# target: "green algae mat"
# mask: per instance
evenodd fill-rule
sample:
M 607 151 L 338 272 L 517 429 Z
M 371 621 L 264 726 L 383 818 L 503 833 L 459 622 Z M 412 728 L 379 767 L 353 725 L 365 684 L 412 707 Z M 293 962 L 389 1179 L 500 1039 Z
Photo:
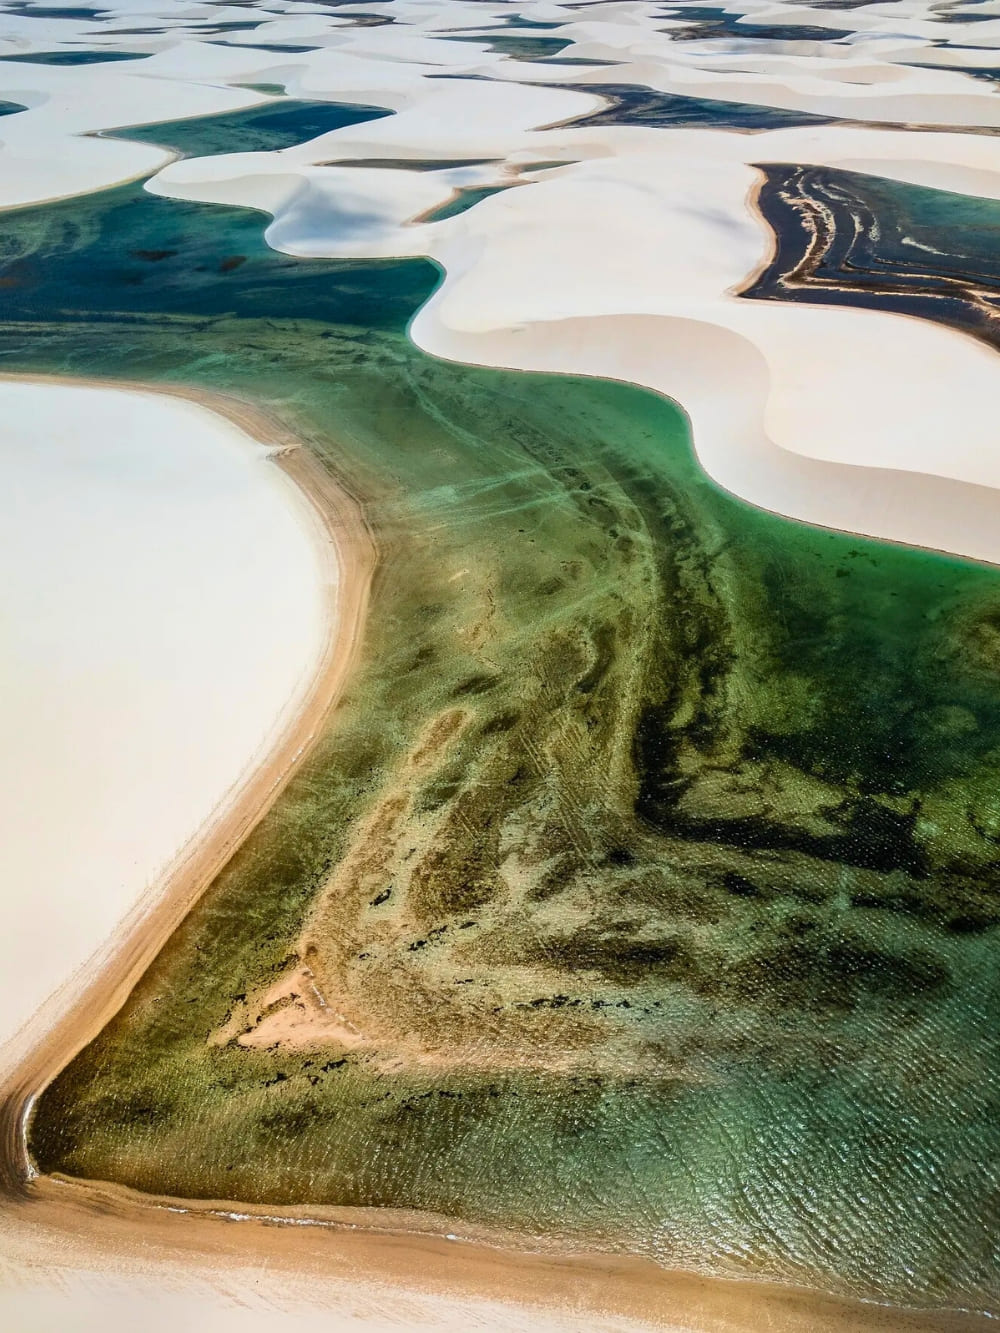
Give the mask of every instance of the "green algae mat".
M 439 280 L 430 264 L 297 261 L 267 249 L 258 213 L 157 199 L 134 186 L 4 216 L 0 225 L 0 368 L 192 385 L 245 396 L 277 415 L 364 500 L 381 552 L 359 668 L 308 762 L 163 950 L 118 1015 L 41 1096 L 29 1129 L 37 1167 L 183 1197 L 414 1208 L 725 1274 L 759 1273 L 873 1297 L 929 1304 L 996 1305 L 1000 1198 L 996 932 L 1000 921 L 1000 576 L 996 569 L 802 526 L 753 509 L 719 490 L 697 467 L 684 414 L 665 399 L 620 384 L 482 370 L 433 360 L 408 342 L 405 325 Z

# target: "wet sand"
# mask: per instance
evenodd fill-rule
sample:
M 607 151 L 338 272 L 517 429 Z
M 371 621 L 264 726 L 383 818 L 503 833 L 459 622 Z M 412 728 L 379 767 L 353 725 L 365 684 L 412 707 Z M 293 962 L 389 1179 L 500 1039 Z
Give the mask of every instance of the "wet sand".
M 757 1330 L 943 1330 L 986 1326 L 973 1316 L 906 1313 L 763 1284 L 730 1283 L 664 1272 L 648 1264 L 599 1256 L 555 1257 L 442 1238 L 447 1221 L 343 1212 L 329 1229 L 294 1213 L 255 1220 L 240 1204 L 191 1211 L 188 1203 L 149 1200 L 112 1187 L 40 1179 L 25 1183 L 22 1122 L 35 1094 L 107 1020 L 173 929 L 279 793 L 329 711 L 357 654 L 375 548 L 360 510 L 302 450 L 291 448 L 281 466 L 312 498 L 342 552 L 341 625 L 308 705 L 264 768 L 249 779 L 233 809 L 190 850 L 170 878 L 159 903 L 122 930 L 110 968 L 90 977 L 75 1010 L 23 1063 L 4 1088 L 3 1145 L 6 1184 L 13 1198 L 0 1217 L 0 1241 L 13 1271 L 72 1285 L 65 1274 L 108 1270 L 170 1292 L 196 1281 L 275 1326 L 275 1306 L 299 1307 L 289 1319 L 301 1333 L 308 1310 L 337 1309 L 337 1327 L 431 1326 L 438 1327 L 623 1328 L 622 1319 L 715 1333 Z M 877 469 L 860 467 L 864 447 L 856 457 L 791 458 L 794 419 L 778 443 L 746 432 L 746 401 L 740 403 L 741 431 L 717 417 L 719 366 L 726 365 L 734 381 L 753 380 L 761 363 L 751 342 L 715 323 L 700 362 L 697 336 L 710 328 L 685 312 L 615 306 L 601 313 L 534 309 L 529 302 L 485 329 L 423 315 L 427 347 L 445 356 L 503 365 L 574 370 L 629 379 L 671 391 L 647 363 L 691 353 L 673 364 L 687 391 L 676 395 L 706 425 L 698 440 L 719 439 L 717 479 L 759 503 L 817 521 L 995 559 L 995 490 L 925 475 L 949 464 L 932 451 L 910 477 L 884 473 L 885 492 L 870 491 Z M 485 242 L 484 277 L 499 288 L 487 261 L 506 274 L 514 267 L 490 234 L 508 199 L 477 215 L 483 227 L 455 225 L 454 272 L 460 276 L 459 251 L 478 240 Z M 250 429 L 261 417 L 250 404 L 179 390 Z M 911 163 L 895 166 L 887 157 L 863 160 L 869 169 L 912 175 Z M 802 342 L 803 316 L 784 311 L 772 316 Z M 885 496 L 891 490 L 902 530 L 885 530 Z M 771 491 L 758 468 L 766 445 L 771 457 Z M 982 166 L 984 185 L 997 189 L 995 164 Z M 108 182 L 142 167 L 115 163 Z M 896 347 L 892 365 L 909 363 L 912 349 Z M 407 252 L 392 242 L 390 225 L 380 253 Z M 916 164 L 941 184 L 940 165 Z M 843 341 L 851 343 L 855 321 L 844 318 Z M 778 500 L 779 483 L 803 498 Z M 871 333 L 872 316 L 860 316 L 857 331 Z M 548 230 L 556 214 L 551 204 L 541 210 Z M 827 493 L 831 519 L 814 508 Z M 580 254 L 581 269 L 596 262 L 592 250 Z M 766 332 L 785 348 L 784 328 Z M 611 55 L 616 48 L 592 44 L 589 50 Z M 818 333 L 831 329 L 830 316 L 821 316 Z M 525 205 L 521 221 L 530 227 L 533 210 Z M 532 246 L 522 240 L 521 269 Z M 745 486 L 736 482 L 736 468 L 745 469 Z M 825 492 L 821 472 L 837 486 Z M 519 317 L 534 325 L 526 338 Z M 759 388 L 747 394 L 759 409 Z M 985 386 L 976 413 L 988 400 Z

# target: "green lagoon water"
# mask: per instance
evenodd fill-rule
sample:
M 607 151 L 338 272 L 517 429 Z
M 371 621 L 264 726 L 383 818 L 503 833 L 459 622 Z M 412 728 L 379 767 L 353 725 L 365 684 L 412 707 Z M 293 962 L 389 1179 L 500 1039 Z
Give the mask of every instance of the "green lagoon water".
M 483 370 L 436 361 L 411 345 L 405 326 L 439 280 L 427 262 L 303 262 L 268 250 L 257 213 L 159 199 L 134 186 L 6 215 L 0 221 L 0 368 L 200 386 L 250 397 L 281 417 L 364 499 L 382 552 L 360 666 L 310 761 L 159 956 L 117 1017 L 40 1098 L 29 1146 L 40 1167 L 188 1197 L 408 1207 L 636 1253 L 709 1272 L 756 1273 L 892 1300 L 1000 1309 L 1000 1089 L 997 1036 L 1000 899 L 1000 575 L 995 569 L 798 525 L 758 511 L 719 491 L 696 465 L 683 412 L 657 396 L 617 384 Z M 380 1035 L 361 1048 L 261 1049 L 213 1039 L 304 958 L 357 1026 Z M 202 125 L 223 152 L 225 119 Z
M 391 113 L 379 108 L 327 102 L 316 102 L 283 98 L 223 116 L 184 118 L 154 125 L 108 131 L 106 137 L 151 143 L 172 149 L 186 156 L 208 156 L 222 153 L 275 151 L 298 145 L 329 132 L 382 117 Z M 258 86 L 258 91 L 273 93 L 281 90 L 273 85 Z

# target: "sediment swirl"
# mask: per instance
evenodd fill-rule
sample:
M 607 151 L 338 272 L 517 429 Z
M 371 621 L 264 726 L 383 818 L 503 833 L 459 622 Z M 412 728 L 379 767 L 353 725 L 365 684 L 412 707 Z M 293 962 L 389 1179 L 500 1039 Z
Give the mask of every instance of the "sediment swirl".
M 797 165 L 764 166 L 756 204 L 774 233 L 774 251 L 768 266 L 741 294 L 750 299 L 800 301 L 894 311 L 933 320 L 971 333 L 994 346 L 1000 346 L 1000 270 L 994 237 L 1000 211 L 998 203 L 902 183 L 859 172 Z
M 382 555 L 361 660 L 338 711 L 305 767 L 174 934 L 115 1017 L 40 1098 L 29 1136 L 37 1167 L 187 1198 L 420 1209 L 725 1274 L 762 1275 L 919 1304 L 997 1307 L 999 1264 L 981 1225 L 998 1194 L 995 1024 L 1000 738 L 1000 587 L 995 570 L 789 523 L 726 496 L 697 469 L 682 413 L 657 396 L 611 383 L 487 371 L 431 360 L 405 338 L 406 322 L 438 281 L 429 264 L 293 261 L 264 246 L 259 216 L 245 211 L 167 201 L 130 187 L 5 218 L 3 365 L 225 388 L 268 407 L 362 498 Z

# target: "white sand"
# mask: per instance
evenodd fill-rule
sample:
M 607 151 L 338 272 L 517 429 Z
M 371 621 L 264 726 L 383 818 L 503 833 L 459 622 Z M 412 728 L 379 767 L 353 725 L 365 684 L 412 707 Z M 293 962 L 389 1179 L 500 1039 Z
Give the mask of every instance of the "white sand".
M 0 118 L 0 208 L 14 207 L 106 188 L 157 170 L 171 159 L 172 153 L 148 145 L 93 136 L 99 131 L 182 116 L 215 114 L 268 101 L 254 92 L 137 76 L 135 72 L 145 61 L 69 67 L 0 61 L 0 99 L 25 105 L 28 110 Z
M 845 166 L 907 181 L 1000 196 L 1000 142 L 994 137 L 824 125 L 759 133 L 606 127 L 533 131 L 529 125 L 558 122 L 587 108 L 582 93 L 462 79 L 416 81 L 408 66 L 395 90 L 397 115 L 332 133 L 281 154 L 238 154 L 174 163 L 148 183 L 156 193 L 256 207 L 274 215 L 265 235 L 272 246 L 292 254 L 343 258 L 428 254 L 443 264 L 447 280 L 414 322 L 413 338 L 434 354 L 492 365 L 608 376 L 646 385 L 676 399 L 691 415 L 696 451 L 709 474 L 741 497 L 796 518 L 1000 562 L 1000 523 L 993 493 L 1000 482 L 1000 433 L 992 407 L 1000 391 L 1000 360 L 983 344 L 939 325 L 888 313 L 740 300 L 733 294 L 766 256 L 770 233 L 746 206 L 760 164 L 794 162 Z M 458 126 L 447 147 L 454 156 L 498 159 L 475 171 L 484 183 L 530 182 L 483 201 L 468 213 L 435 224 L 420 220 L 455 187 L 454 173 L 351 168 L 338 161 L 442 156 L 441 124 Z M 344 60 L 341 81 L 358 80 L 358 97 L 376 97 L 370 65 Z M 511 174 L 516 164 L 566 157 L 571 164 L 533 176 Z
M 291 254 L 353 257 L 428 254 L 444 265 L 447 280 L 413 324 L 413 337 L 433 353 L 488 364 L 609 375 L 667 392 L 689 412 L 698 454 L 712 477 L 752 502 L 800 518 L 1000 561 L 999 362 L 992 351 L 944 327 L 873 312 L 741 301 L 733 294 L 767 255 L 769 233 L 747 208 L 757 163 L 839 165 L 911 182 L 1000 198 L 1000 139 L 986 135 L 905 132 L 894 125 L 1000 128 L 995 84 L 966 72 L 1000 67 L 1000 0 L 968 10 L 996 21 L 944 23 L 931 0 L 891 0 L 849 11 L 740 0 L 735 31 L 676 42 L 698 13 L 665 18 L 660 3 L 465 3 L 461 0 L 400 0 L 349 7 L 395 18 L 391 27 L 352 27 L 349 12 L 279 0 L 263 9 L 121 0 L 99 21 L 4 14 L 0 53 L 100 46 L 148 52 L 146 61 L 70 68 L 0 63 L 0 96 L 31 108 L 0 120 L 0 206 L 94 190 L 164 166 L 165 152 L 84 135 L 126 124 L 218 111 L 261 101 L 237 83 L 284 83 L 291 95 L 378 104 L 399 114 L 286 151 L 174 163 L 150 183 L 156 193 L 262 208 L 273 215 L 268 241 Z M 13 449 L 6 495 L 18 585 L 0 593 L 13 631 L 10 810 L 18 809 L 6 883 L 17 887 L 0 936 L 0 991 L 21 1014 L 79 966 L 240 773 L 295 692 L 316 649 L 317 559 L 290 497 L 258 454 L 195 408 L 180 437 L 169 426 L 179 405 L 93 396 L 88 412 L 58 410 L 50 405 L 12 418 L 20 435 L 46 436 L 46 456 Z M 145 1267 L 133 1258 L 111 1279 L 99 1244 L 88 1254 L 6 1219 L 0 1233 L 8 1274 L 3 1300 L 18 1329 L 122 1325 L 292 1328 L 619 1328 L 588 1316 L 560 1324 L 484 1302 L 471 1304 L 401 1289 L 376 1292 L 341 1275 L 308 1298 L 263 1269 L 251 1281 L 224 1266 Z M 558 125 L 599 105 L 586 86 L 610 83 L 816 113 L 858 123 L 752 133 Z M 570 57 L 620 62 L 606 67 L 511 60 L 487 47 L 514 15 L 558 23 Z M 442 223 L 425 219 L 462 184 L 505 184 L 524 183 Z M 349 167 L 351 159 L 493 158 L 487 165 L 429 173 Z M 92 428 L 96 413 L 141 414 L 141 466 L 122 434 Z M 749 23 L 851 31 L 844 41 L 751 36 Z M 90 425 L 85 450 L 44 431 L 43 412 L 55 412 L 60 430 Z M 51 948 L 51 972 L 36 976 L 38 921 Z M 556 157 L 570 164 L 531 177 L 517 168 Z M 213 24 L 261 18 L 257 30 L 214 33 Z M 35 513 L 13 518 L 14 479 Z M 312 52 L 255 49 L 262 43 L 316 45 Z M 481 35 L 474 44 L 447 40 L 455 31 Z M 24 983 L 6 980 L 12 956 Z
M 102 1266 L 72 1274 L 55 1265 L 26 1285 L 2 1291 L 3 1318 L 16 1333 L 116 1333 L 141 1327 L 144 1333 L 403 1333 L 403 1329 L 432 1333 L 640 1333 L 650 1325 L 614 1316 L 547 1313 L 493 1300 L 457 1297 L 359 1282 L 341 1276 L 323 1283 L 284 1283 L 265 1268 L 232 1274 L 228 1279 L 217 1270 L 189 1271 L 181 1284 L 175 1274 L 159 1274 L 137 1266 L 125 1275 L 109 1276 Z M 657 1324 L 659 1333 L 691 1333 L 679 1325 Z
M 0 794 L 5 830 L 0 842 L 0 1049 L 55 991 L 83 967 L 250 769 L 260 763 L 304 696 L 326 643 L 329 568 L 309 506 L 263 449 L 226 420 L 193 403 L 150 393 L 3 381 L 0 385 L 0 558 L 8 575 L 0 584 L 4 653 Z M 40 1017 L 51 1022 L 72 996 L 73 981 Z

